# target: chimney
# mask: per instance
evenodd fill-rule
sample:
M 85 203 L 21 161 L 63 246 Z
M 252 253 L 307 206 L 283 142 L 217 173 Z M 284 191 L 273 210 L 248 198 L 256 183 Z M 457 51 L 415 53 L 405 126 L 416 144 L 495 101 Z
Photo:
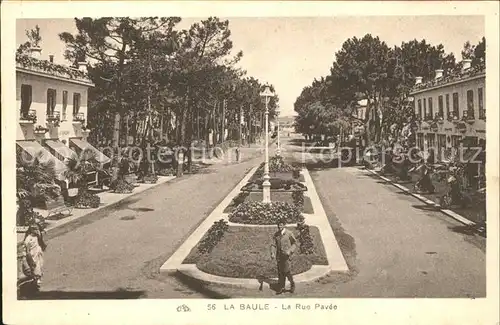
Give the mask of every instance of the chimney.
M 31 47 L 30 49 L 31 57 L 34 58 L 38 59 L 40 58 L 42 49 L 39 47 Z
M 466 71 L 466 70 L 470 69 L 472 60 L 468 59 L 464 59 L 463 61 L 462 59 L 462 71 Z
M 54 62 L 54 55 L 49 55 L 49 62 L 52 63 Z
M 416 77 L 415 80 L 415 85 L 421 84 L 422 82 L 423 77 Z
M 87 62 L 83 61 L 85 62 L 78 62 L 78 70 L 80 70 L 82 72 L 87 73 Z
M 443 70 L 441 69 L 437 69 L 439 70 L 435 70 L 435 78 L 436 80 L 440 78 L 442 78 L 443 74 Z

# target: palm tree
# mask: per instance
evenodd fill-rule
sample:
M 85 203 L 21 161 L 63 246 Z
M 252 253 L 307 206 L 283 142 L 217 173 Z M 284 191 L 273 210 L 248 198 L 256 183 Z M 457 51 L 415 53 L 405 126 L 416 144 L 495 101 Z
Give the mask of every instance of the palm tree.
M 73 156 L 67 159 L 66 164 L 67 169 L 64 172 L 64 176 L 68 181 L 76 186 L 78 191 L 75 199 L 74 206 L 77 208 L 95 208 L 99 206 L 100 202 L 100 198 L 95 194 L 88 192 L 87 173 L 96 172 L 100 169 L 95 162 L 95 153 L 89 149 L 84 149 L 79 157 Z
M 16 195 L 19 202 L 19 208 L 17 212 L 17 225 L 24 226 L 34 220 L 39 215 L 35 215 L 33 211 L 33 205 L 36 199 L 41 199 L 45 200 L 60 196 L 60 187 L 55 184 L 56 175 L 55 168 L 55 161 L 51 160 L 43 162 L 37 156 L 32 162 L 28 162 L 22 159 L 16 159 L 16 182 L 17 190 Z

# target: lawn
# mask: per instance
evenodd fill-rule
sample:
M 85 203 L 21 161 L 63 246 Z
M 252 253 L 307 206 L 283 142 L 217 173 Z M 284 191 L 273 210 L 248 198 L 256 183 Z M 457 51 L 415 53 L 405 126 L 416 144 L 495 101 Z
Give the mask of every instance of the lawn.
M 462 208 L 458 206 L 454 206 L 449 209 L 476 223 L 481 224 L 486 223 L 486 205 L 478 203 L 465 208 Z M 437 181 L 433 178 L 433 183 L 435 187 L 435 193 L 430 194 L 426 193 L 419 193 L 423 196 L 439 204 L 439 198 L 446 193 L 448 189 L 447 185 L 445 181 Z M 383 175 L 388 178 L 392 181 L 404 186 L 413 192 L 414 185 L 420 178 L 420 173 L 409 173 L 412 179 L 407 181 L 402 181 L 398 179 L 395 175 L 387 173 Z
M 292 192 L 271 192 L 271 202 L 285 202 L 293 204 Z M 310 198 L 304 194 L 304 205 L 301 212 L 308 214 L 313 214 L 314 212 Z M 249 202 L 262 201 L 263 196 L 262 192 L 252 192 L 245 198 L 245 202 Z M 225 208 L 224 213 L 231 213 L 236 206 L 231 202 L 229 206 Z
M 277 277 L 276 260 L 270 259 L 270 246 L 272 242 L 273 234 L 277 231 L 276 227 L 248 227 L 237 226 L 230 227 L 221 240 L 209 254 L 200 254 L 196 245 L 183 262 L 185 264 L 196 264 L 199 269 L 203 271 L 214 275 L 238 278 Z M 315 227 L 310 227 L 310 232 L 313 239 L 314 247 L 314 254 L 304 255 L 297 250 L 291 261 L 291 268 L 292 274 L 298 274 L 306 271 L 310 269 L 312 265 L 327 265 L 328 263 L 320 235 L 319 230 Z M 289 229 L 297 235 L 295 227 Z

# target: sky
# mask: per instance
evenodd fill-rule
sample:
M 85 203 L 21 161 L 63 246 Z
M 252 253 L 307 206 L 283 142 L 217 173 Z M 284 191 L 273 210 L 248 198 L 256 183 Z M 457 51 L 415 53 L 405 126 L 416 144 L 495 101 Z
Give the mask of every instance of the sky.
M 447 53 L 453 52 L 457 60 L 461 59 L 460 51 L 467 40 L 476 45 L 485 34 L 484 20 L 482 16 L 344 16 L 340 17 L 291 17 L 239 18 L 219 17 L 228 20 L 235 55 L 241 49 L 244 55 L 238 65 L 246 71 L 248 75 L 274 85 L 280 100 L 281 116 L 294 115 L 293 105 L 303 88 L 311 84 L 314 79 L 328 75 L 335 58 L 335 54 L 349 37 L 361 37 L 368 33 L 378 36 L 390 46 L 399 45 L 404 41 L 425 39 L 432 44 L 443 44 Z M 39 25 L 42 38 L 42 58 L 47 60 L 49 55 L 54 55 L 54 62 L 68 65 L 63 56 L 65 45 L 59 39 L 58 34 L 63 31 L 76 32 L 73 19 L 25 19 L 16 21 L 16 41 L 17 45 L 26 41 L 25 31 Z M 177 27 L 187 29 L 192 23 L 201 21 L 203 18 L 184 18 Z

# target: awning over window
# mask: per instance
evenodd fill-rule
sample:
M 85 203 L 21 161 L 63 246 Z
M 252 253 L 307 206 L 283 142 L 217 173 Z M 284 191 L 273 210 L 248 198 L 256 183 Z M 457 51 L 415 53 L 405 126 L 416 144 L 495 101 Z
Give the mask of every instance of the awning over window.
M 111 162 L 111 159 L 94 147 L 89 143 L 80 139 L 70 139 L 70 142 L 75 146 L 77 151 L 79 153 L 84 150 L 89 149 L 87 150 L 92 150 L 95 154 L 96 159 L 99 163 L 104 164 Z
M 58 159 L 63 160 L 66 158 L 68 159 L 72 157 L 77 157 L 76 153 L 63 143 L 61 141 L 55 140 L 48 140 L 44 143 L 49 147 L 55 152 L 59 155 Z
M 22 155 L 18 158 L 21 159 L 25 158 L 28 162 L 37 157 L 41 163 L 44 163 L 53 160 L 57 179 L 60 180 L 65 180 L 64 173 L 66 169 L 65 164 L 58 159 L 39 143 L 35 141 L 16 141 L 17 145 L 20 149 L 29 155 Z

